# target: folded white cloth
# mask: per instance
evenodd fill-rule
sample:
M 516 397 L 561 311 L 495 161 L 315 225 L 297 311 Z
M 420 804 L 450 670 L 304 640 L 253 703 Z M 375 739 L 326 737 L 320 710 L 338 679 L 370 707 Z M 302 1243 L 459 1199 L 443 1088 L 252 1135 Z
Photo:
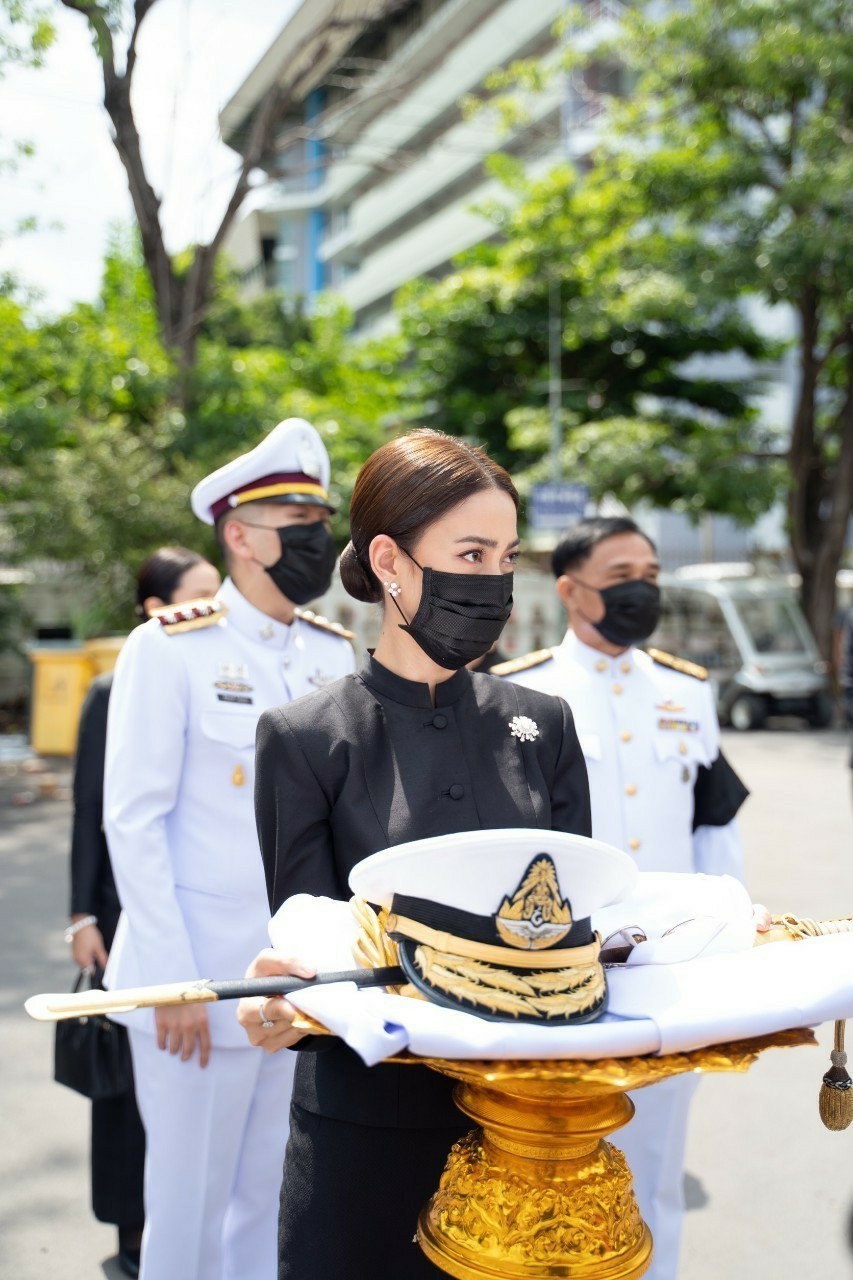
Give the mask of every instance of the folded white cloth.
M 298 894 L 286 900 L 271 919 L 268 930 L 273 948 L 287 957 L 299 959 L 321 971 L 346 971 L 359 967 L 353 949 L 360 929 L 349 903 L 327 897 Z
M 370 1065 L 405 1049 L 419 1056 L 454 1058 L 595 1058 L 684 1051 L 708 1045 L 853 1016 L 853 933 L 753 947 L 752 905 L 743 887 L 730 877 L 644 873 L 629 897 L 597 914 L 592 924 L 604 936 L 625 929 L 647 935 L 626 964 L 608 969 L 608 1014 L 594 1023 L 556 1027 L 499 1022 L 376 989 L 358 990 L 352 983 L 310 988 L 291 997 L 292 1002 L 345 1040 Z M 273 946 L 287 955 L 303 957 L 323 971 L 353 967 L 352 945 L 359 930 L 347 903 L 301 895 L 285 902 L 269 926 Z
M 742 884 L 731 876 L 666 873 L 640 873 L 635 887 L 625 899 L 594 912 L 592 925 L 604 942 L 612 933 L 639 929 L 647 940 L 636 945 L 627 960 L 628 965 L 680 963 L 700 956 L 748 949 L 752 947 L 754 935 L 753 908 L 749 894 Z
M 706 956 L 680 964 L 629 967 L 609 973 L 610 1009 L 622 1017 L 653 1017 L 660 1033 L 660 1053 L 671 1053 L 800 1026 L 814 1026 L 828 1020 L 853 1017 L 853 933 L 773 943 L 743 952 Z
M 597 1058 L 658 1052 L 661 1043 L 654 1021 L 647 1019 L 612 1019 L 607 1016 L 595 1022 L 571 1027 L 553 1027 L 492 1021 L 467 1013 L 441 1007 L 424 1000 L 396 996 L 377 989 L 358 989 L 352 984 L 337 984 L 300 991 L 288 999 L 348 1043 L 369 1066 L 405 1049 L 418 1056 L 477 1059 Z

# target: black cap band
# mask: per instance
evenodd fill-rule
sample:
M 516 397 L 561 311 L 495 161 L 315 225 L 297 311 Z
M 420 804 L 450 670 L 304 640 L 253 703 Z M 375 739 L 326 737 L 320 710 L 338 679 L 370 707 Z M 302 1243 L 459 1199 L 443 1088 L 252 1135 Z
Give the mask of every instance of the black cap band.
M 392 900 L 391 914 L 410 918 L 434 930 L 488 945 L 504 946 L 509 956 L 517 949 L 504 943 L 497 929 L 494 916 L 483 916 L 427 900 L 395 893 Z M 570 931 L 553 945 L 563 948 L 570 948 L 590 944 L 594 938 L 589 916 L 572 923 Z

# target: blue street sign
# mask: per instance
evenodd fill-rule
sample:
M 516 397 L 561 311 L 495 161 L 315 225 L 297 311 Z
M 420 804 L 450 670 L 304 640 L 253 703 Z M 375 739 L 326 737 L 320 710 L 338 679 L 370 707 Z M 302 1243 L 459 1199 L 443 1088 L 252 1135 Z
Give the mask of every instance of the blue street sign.
M 530 530 L 542 531 L 547 530 L 560 531 L 583 518 L 590 496 L 588 487 L 582 484 L 563 482 L 548 482 L 533 485 L 527 507 L 528 525 Z

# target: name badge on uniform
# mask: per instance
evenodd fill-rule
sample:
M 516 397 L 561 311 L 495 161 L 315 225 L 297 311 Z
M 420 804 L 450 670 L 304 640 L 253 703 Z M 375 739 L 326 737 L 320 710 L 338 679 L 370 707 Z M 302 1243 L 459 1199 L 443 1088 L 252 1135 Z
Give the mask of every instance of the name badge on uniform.
M 695 733 L 699 731 L 700 727 L 699 722 L 690 720 L 662 717 L 658 719 L 658 730 L 672 731 L 684 733 Z
M 214 682 L 214 689 L 221 691 L 217 695 L 219 701 L 252 704 L 253 698 L 245 696 L 253 691 L 253 687 L 248 681 L 248 669 L 245 664 L 236 662 L 226 663 L 217 664 L 217 678 Z

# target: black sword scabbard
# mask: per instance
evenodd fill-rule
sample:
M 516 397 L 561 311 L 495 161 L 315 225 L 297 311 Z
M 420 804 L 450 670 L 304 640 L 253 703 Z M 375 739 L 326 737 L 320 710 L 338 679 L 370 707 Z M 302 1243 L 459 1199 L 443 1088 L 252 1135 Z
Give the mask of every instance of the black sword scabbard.
M 407 981 L 404 971 L 398 965 L 378 968 L 319 973 L 313 978 L 290 976 L 277 976 L 237 980 L 211 981 L 206 984 L 216 995 L 219 1000 L 237 999 L 260 996 L 269 997 L 278 995 L 286 996 L 294 992 L 318 986 L 344 982 L 353 983 L 358 987 L 389 986 L 401 985 Z

